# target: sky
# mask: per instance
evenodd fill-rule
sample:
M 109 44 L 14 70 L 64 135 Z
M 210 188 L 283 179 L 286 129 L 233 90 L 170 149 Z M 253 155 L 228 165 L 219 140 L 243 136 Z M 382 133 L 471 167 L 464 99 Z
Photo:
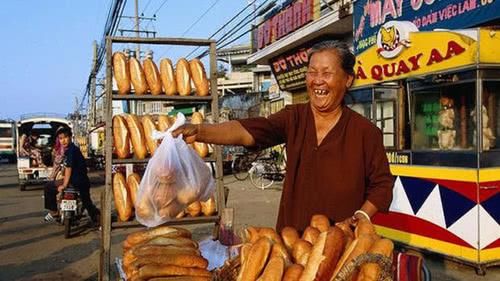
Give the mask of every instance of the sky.
M 52 0 L 48 1 L 32 0 L 4 1 L 0 10 L 3 27 L 0 31 L 1 38 L 0 51 L 3 57 L 0 61 L 0 118 L 10 118 L 18 120 L 22 114 L 43 112 L 65 114 L 73 112 L 75 105 L 75 98 L 81 99 L 89 76 L 92 60 L 92 45 L 94 40 L 100 42 L 111 0 Z M 156 11 L 156 21 L 152 23 L 144 23 L 140 28 L 157 31 L 157 37 L 175 37 L 208 38 L 249 3 L 245 0 L 139 0 L 139 10 L 146 17 L 152 17 Z M 189 54 L 192 47 L 153 47 L 155 62 L 164 57 L 168 57 L 175 61 L 180 57 Z M 134 16 L 134 0 L 128 0 L 123 15 Z M 133 29 L 134 24 L 130 19 L 122 18 L 119 29 Z M 249 35 L 234 43 L 244 43 L 249 41 Z M 124 46 L 118 45 L 115 50 L 126 47 L 136 48 L 132 45 Z M 103 77 L 103 67 L 98 77 Z M 191 25 L 200 18 L 194 26 Z M 148 50 L 147 46 L 141 48 Z M 217 34 L 216 39 L 222 34 Z

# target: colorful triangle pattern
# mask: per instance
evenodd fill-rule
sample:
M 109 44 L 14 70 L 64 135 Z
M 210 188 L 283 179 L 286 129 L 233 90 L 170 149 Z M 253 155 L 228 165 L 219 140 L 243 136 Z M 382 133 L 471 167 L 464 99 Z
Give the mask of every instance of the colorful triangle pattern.
M 457 192 L 444 186 L 428 180 L 399 176 L 396 179 L 393 191 L 393 200 L 389 211 L 417 217 L 424 220 L 432 223 L 452 233 L 460 238 L 472 247 L 481 249 L 496 241 L 500 238 L 500 197 L 500 193 L 479 204 Z

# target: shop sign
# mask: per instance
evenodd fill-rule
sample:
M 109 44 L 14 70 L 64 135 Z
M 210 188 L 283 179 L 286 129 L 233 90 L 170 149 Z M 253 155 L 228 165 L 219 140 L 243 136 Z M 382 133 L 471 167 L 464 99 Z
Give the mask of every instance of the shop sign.
M 260 24 L 257 29 L 257 50 L 259 50 L 287 35 L 308 23 L 319 18 L 320 12 L 320 5 L 319 0 L 297 0 L 285 7 L 277 14 Z
M 389 28 L 382 27 L 380 33 L 379 37 L 388 37 L 379 41 L 377 45 L 371 47 L 356 57 L 355 74 L 355 79 L 354 86 L 359 86 L 395 80 L 417 75 L 422 75 L 451 68 L 476 63 L 478 30 L 469 30 L 462 33 L 458 32 L 439 31 L 429 32 L 410 32 L 407 39 L 398 35 L 405 33 L 397 30 L 397 25 L 393 25 Z M 395 54 L 390 52 L 399 49 Z
M 386 154 L 389 164 L 410 164 L 410 158 L 411 156 L 409 152 L 401 152 L 391 151 L 387 151 Z
M 305 87 L 305 74 L 307 70 L 308 64 L 308 55 L 307 53 L 310 47 L 303 47 L 293 51 L 277 57 L 270 60 L 271 68 L 275 78 L 278 83 L 279 87 L 282 91 L 288 91 Z
M 381 26 L 389 21 L 410 21 L 421 31 L 430 31 L 438 28 L 445 29 L 462 29 L 475 26 L 500 18 L 500 0 L 387 0 L 358 0 L 354 2 L 354 52 L 358 54 L 376 44 L 377 34 Z

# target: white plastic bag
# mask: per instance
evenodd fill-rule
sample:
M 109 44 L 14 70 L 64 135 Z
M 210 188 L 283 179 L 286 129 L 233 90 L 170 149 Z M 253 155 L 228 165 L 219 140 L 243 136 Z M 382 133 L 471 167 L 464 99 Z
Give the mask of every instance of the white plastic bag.
M 165 132 L 153 131 L 153 138 L 158 139 L 164 138 L 157 150 L 149 161 L 145 172 L 140 184 L 135 207 L 136 213 L 136 218 L 140 223 L 149 227 L 154 227 L 174 218 L 191 203 L 197 201 L 206 201 L 214 191 L 215 184 L 210 170 L 196 152 L 186 144 L 181 135 L 174 139 L 170 133 L 185 123 L 186 119 L 182 113 L 178 113 L 175 123 Z

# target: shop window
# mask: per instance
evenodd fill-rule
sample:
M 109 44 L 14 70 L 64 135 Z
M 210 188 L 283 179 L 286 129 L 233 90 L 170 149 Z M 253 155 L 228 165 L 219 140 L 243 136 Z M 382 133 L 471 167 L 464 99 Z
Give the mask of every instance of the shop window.
M 482 150 L 485 151 L 492 149 L 500 149 L 500 113 L 500 81 L 483 81 L 483 93 L 481 110 L 482 126 Z M 472 113 L 472 116 L 475 117 L 475 113 Z
M 371 120 L 372 118 L 372 88 L 368 89 L 361 89 L 348 92 L 344 99 L 345 104 L 351 109 L 356 112 L 365 117 Z
M 383 134 L 383 142 L 385 147 L 395 147 L 396 113 L 396 105 L 397 89 L 393 88 L 375 88 L 375 123 L 377 127 L 379 127 Z
M 475 124 L 471 113 L 475 111 L 476 86 L 474 82 L 460 81 L 454 76 L 454 80 L 449 83 L 440 83 L 446 81 L 441 75 L 439 80 L 434 80 L 434 85 L 427 84 L 425 87 L 411 89 L 412 103 L 412 148 L 418 150 L 425 150 L 429 149 L 438 150 L 472 150 L 475 146 L 474 136 Z

